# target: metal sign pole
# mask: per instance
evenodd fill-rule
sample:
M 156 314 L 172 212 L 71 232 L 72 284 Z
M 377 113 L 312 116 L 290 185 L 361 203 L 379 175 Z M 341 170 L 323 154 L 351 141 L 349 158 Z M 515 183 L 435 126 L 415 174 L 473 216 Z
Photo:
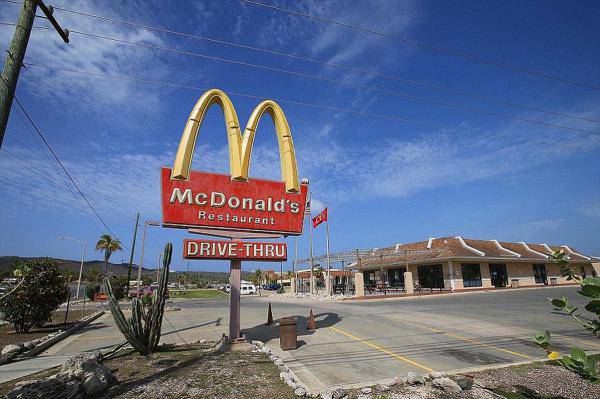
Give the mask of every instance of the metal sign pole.
M 230 260 L 230 310 L 229 333 L 229 339 L 231 343 L 240 338 L 240 300 L 241 278 L 241 260 Z M 241 242 L 243 240 L 237 239 L 232 239 L 232 241 L 237 241 Z

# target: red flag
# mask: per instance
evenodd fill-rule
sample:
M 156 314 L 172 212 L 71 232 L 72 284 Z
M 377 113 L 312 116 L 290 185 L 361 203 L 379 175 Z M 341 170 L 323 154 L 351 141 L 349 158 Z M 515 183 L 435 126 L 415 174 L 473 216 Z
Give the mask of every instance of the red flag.
M 328 217 L 327 208 L 325 208 L 322 212 L 312 219 L 313 224 L 313 228 L 315 228 L 320 224 L 328 220 L 327 217 Z

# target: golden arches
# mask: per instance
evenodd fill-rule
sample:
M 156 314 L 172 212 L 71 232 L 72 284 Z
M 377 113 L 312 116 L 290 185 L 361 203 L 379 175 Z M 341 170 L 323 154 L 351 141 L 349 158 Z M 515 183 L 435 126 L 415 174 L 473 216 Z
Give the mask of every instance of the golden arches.
M 172 173 L 172 179 L 183 180 L 188 180 L 196 141 L 201 124 L 208 109 L 214 104 L 218 104 L 223 111 L 227 132 L 230 160 L 230 173 L 233 180 L 248 181 L 249 166 L 255 134 L 259 121 L 266 112 L 270 115 L 274 123 L 279 145 L 282 178 L 286 185 L 286 192 L 296 193 L 300 192 L 295 153 L 290 128 L 284 113 L 280 106 L 272 100 L 266 100 L 260 103 L 253 111 L 242 136 L 236 111 L 229 97 L 222 91 L 218 89 L 210 89 L 199 98 L 191 112 L 183 132 L 182 137 L 176 155 Z

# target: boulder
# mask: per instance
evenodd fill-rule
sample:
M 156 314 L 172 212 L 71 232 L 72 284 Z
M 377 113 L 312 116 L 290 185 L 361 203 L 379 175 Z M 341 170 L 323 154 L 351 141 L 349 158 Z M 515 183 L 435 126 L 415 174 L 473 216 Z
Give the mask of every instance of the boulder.
M 255 340 L 251 342 L 253 343 L 252 344 L 259 348 L 262 348 L 264 345 L 264 343 L 260 341 L 256 340 Z
M 430 378 L 432 379 L 441 378 L 445 376 L 440 372 L 438 371 L 435 371 L 430 373 L 429 374 Z
M 461 387 L 462 390 L 470 390 L 472 387 L 474 383 L 474 378 L 470 376 L 462 376 L 460 377 L 459 377 L 455 380 L 457 384 Z
M 284 364 L 283 360 L 279 359 L 278 359 L 274 361 L 275 366 L 283 366 Z
M 455 382 L 449 378 L 445 377 L 437 378 L 433 381 L 432 385 L 437 388 L 449 394 L 457 394 L 462 391 L 461 387 Z
M 421 384 L 425 384 L 427 380 L 423 375 L 413 372 L 409 372 L 407 375 L 406 379 L 407 383 L 412 385 Z
M 372 388 L 370 387 L 366 387 L 361 389 L 361 393 L 366 395 L 367 394 L 373 393 L 372 392 Z
M 299 397 L 303 397 L 306 396 L 306 392 L 304 388 L 300 387 L 295 389 L 294 394 Z
M 108 367 L 102 364 L 100 364 L 91 371 L 86 372 L 83 377 L 82 382 L 82 387 L 85 392 L 86 396 L 92 396 L 90 397 L 98 396 L 105 391 L 114 380 L 114 377 Z
M 14 345 L 10 344 L 3 347 L 1 353 L 2 356 L 8 356 L 17 353 L 21 351 L 22 347 L 18 345 Z
M 65 362 L 61 368 L 61 371 L 59 375 L 62 379 L 63 377 L 70 378 L 81 379 L 86 372 L 90 372 L 94 370 L 98 365 L 99 353 L 90 352 L 92 353 L 80 353 L 70 358 Z
M 286 372 L 280 372 L 279 376 L 280 378 L 281 379 L 285 381 L 286 380 L 290 378 L 290 375 Z
M 341 399 L 345 397 L 346 396 L 346 392 L 344 389 L 340 388 L 334 388 L 336 389 L 332 390 L 333 398 L 336 399 Z
M 328 388 L 326 388 L 322 390 L 321 389 L 320 396 L 323 399 L 333 399 L 333 392 Z

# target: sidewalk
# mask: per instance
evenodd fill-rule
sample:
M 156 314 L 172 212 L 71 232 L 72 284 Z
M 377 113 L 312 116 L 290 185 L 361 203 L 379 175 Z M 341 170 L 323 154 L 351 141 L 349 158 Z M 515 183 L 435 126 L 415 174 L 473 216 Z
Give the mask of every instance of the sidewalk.
M 18 378 L 25 376 L 53 367 L 63 364 L 68 359 L 74 355 L 70 354 L 68 355 L 44 356 L 40 356 L 29 359 L 7 364 L 0 366 L 0 384 Z

